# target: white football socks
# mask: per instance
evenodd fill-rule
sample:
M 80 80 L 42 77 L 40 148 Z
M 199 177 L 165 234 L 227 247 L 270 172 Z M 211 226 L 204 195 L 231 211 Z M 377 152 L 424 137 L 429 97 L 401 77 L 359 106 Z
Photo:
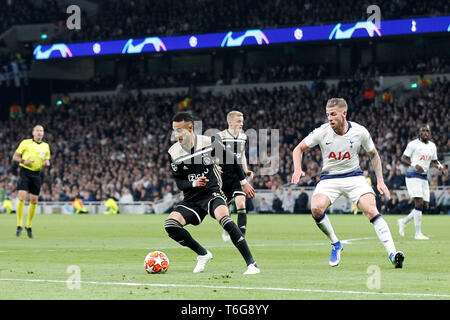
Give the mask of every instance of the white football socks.
M 379 239 L 383 244 L 388 254 L 397 252 L 395 246 L 390 230 L 386 221 L 382 218 L 381 214 L 379 214 L 371 220 L 372 223 L 374 227 L 376 233 Z
M 314 218 L 316 221 L 317 226 L 318 226 L 323 233 L 330 239 L 331 243 L 334 243 L 339 241 L 339 240 L 335 234 L 333 228 L 329 219 L 327 215 L 323 213 L 323 216 L 319 218 Z
M 414 214 L 414 218 L 415 232 L 416 235 L 420 235 L 421 233 L 422 214 L 422 211 L 415 209 L 413 210 Z
M 422 213 L 422 212 L 423 211 L 417 208 L 414 208 L 409 214 L 409 215 L 404 218 L 403 219 L 403 223 L 406 225 L 410 220 L 414 219 L 415 230 L 415 234 L 421 234 Z

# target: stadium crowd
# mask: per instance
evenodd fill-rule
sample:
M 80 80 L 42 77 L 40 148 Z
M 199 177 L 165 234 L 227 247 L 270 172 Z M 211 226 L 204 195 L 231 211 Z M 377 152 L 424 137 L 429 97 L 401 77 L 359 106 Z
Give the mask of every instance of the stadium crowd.
M 100 0 L 90 0 L 98 5 L 97 12 L 90 17 L 85 10 L 82 10 L 82 28 L 75 32 L 66 32 L 61 40 L 68 41 L 120 39 L 126 37 L 144 37 L 150 35 L 168 36 L 179 34 L 207 33 L 252 28 L 270 28 L 351 22 L 368 20 L 367 7 L 372 4 L 368 1 L 344 0 L 331 2 L 324 0 L 315 1 L 307 0 L 296 1 L 292 0 L 283 1 L 277 0 L 263 1 L 256 3 L 252 0 L 161 0 L 157 1 L 137 0 L 120 0 L 116 1 Z M 66 20 L 70 16 L 66 13 L 67 3 L 55 0 L 40 1 L 22 0 L 1 0 L 2 9 L 0 13 L 0 34 L 14 24 L 53 23 Z M 383 20 L 436 15 L 448 15 L 450 11 L 448 3 L 444 0 L 429 1 L 425 0 L 406 1 L 398 0 L 379 4 Z
M 41 113 L 28 114 L 1 124 L 0 137 L 0 153 L 6 156 L 0 160 L 0 182 L 9 196 L 15 192 L 18 172 L 11 159 L 19 141 L 30 136 L 31 128 L 38 123 L 43 125 L 46 131 L 45 139 L 50 145 L 52 152 L 51 168 L 44 174 L 44 183 L 40 193 L 41 200 L 71 200 L 80 195 L 86 200 L 104 200 L 108 197 L 155 201 L 172 195 L 177 189 L 169 173 L 167 151 L 171 144 L 171 120 L 185 94 L 132 94 L 125 89 L 113 96 L 66 100 L 62 105 L 48 107 Z M 215 128 L 222 130 L 226 127 L 226 113 L 237 108 L 245 114 L 245 129 L 278 129 L 280 138 L 279 158 L 273 149 L 266 156 L 253 148 L 248 151 L 248 159 L 256 156 L 258 163 L 250 165 L 256 175 L 253 181 L 255 188 L 276 190 L 281 186 L 288 184 L 293 169 L 292 151 L 296 144 L 317 126 L 326 121 L 324 106 L 329 97 L 345 97 L 349 105 L 349 120 L 364 124 L 371 133 L 383 162 L 384 177 L 389 188 L 396 189 L 404 186 L 404 169 L 399 161 L 408 141 L 416 136 L 417 122 L 427 122 L 431 127 L 432 136 L 439 153 L 449 152 L 449 120 L 446 116 L 450 101 L 450 80 L 444 77 L 424 85 L 400 99 L 391 95 L 389 99 L 367 99 L 366 92 L 375 86 L 373 79 L 356 80 L 352 78 L 341 80 L 337 85 L 329 86 L 323 81 L 315 82 L 312 87 L 298 86 L 294 88 L 276 87 L 273 91 L 264 89 L 234 90 L 230 95 L 203 93 L 195 93 L 190 97 L 192 102 L 188 109 L 202 121 L 202 129 Z M 314 148 L 305 156 L 303 165 L 307 173 L 301 186 L 315 186 L 319 179 L 321 162 L 320 149 Z M 449 186 L 449 172 L 447 167 L 443 174 L 431 176 L 431 186 Z M 363 150 L 361 156 L 361 169 L 371 172 L 369 157 Z M 279 169 L 274 175 L 260 175 L 261 167 L 273 165 Z M 370 173 L 368 177 L 375 183 L 375 177 Z M 377 97 L 384 95 L 382 91 L 376 93 Z
M 28 85 L 28 72 L 30 65 L 30 61 L 29 57 L 24 57 L 19 53 L 14 54 L 0 54 L 0 87 L 13 87 L 13 86 L 17 87 L 24 86 Z
M 450 73 L 450 63 L 445 56 L 434 56 L 427 59 L 413 57 L 402 63 L 388 63 L 364 66 L 358 65 L 350 71 L 350 75 L 344 75 L 331 70 L 331 64 L 325 62 L 317 65 L 293 63 L 275 64 L 267 63 L 263 66 L 245 65 L 234 74 L 228 73 L 215 77 L 201 67 L 177 72 L 146 72 L 133 67 L 129 69 L 125 78 L 120 80 L 98 71 L 92 78 L 84 81 L 60 81 L 54 84 L 56 92 L 79 92 L 109 90 L 114 90 L 120 85 L 126 86 L 128 89 L 184 87 L 203 85 L 219 85 L 253 83 L 278 82 L 312 80 L 351 76 L 358 79 L 391 75 Z

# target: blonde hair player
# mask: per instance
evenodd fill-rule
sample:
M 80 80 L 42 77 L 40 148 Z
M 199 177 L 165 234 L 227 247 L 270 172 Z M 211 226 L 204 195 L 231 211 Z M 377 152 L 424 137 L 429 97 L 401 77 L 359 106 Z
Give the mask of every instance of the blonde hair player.
M 226 148 L 235 154 L 236 158 L 240 163 L 246 175 L 249 179 L 253 178 L 254 174 L 248 167 L 245 153 L 245 149 L 248 139 L 247 135 L 242 131 L 244 123 L 244 116 L 242 112 L 235 110 L 228 113 L 227 116 L 228 129 L 221 131 L 218 134 Z M 237 220 L 238 226 L 245 237 L 247 226 L 246 194 L 243 191 L 238 178 L 233 168 L 233 164 L 226 163 L 221 164 L 223 185 L 222 190 L 226 196 L 229 207 L 234 197 L 236 209 L 238 216 Z M 228 234 L 224 229 L 222 237 L 224 241 L 231 241 Z
M 366 128 L 354 122 L 347 121 L 347 102 L 341 98 L 333 98 L 328 100 L 326 107 L 327 122 L 314 130 L 296 146 L 293 152 L 294 172 L 292 178 L 292 183 L 297 184 L 305 174 L 302 168 L 302 154 L 314 146 L 319 145 L 322 153 L 323 164 L 320 181 L 315 188 L 311 202 L 311 209 L 313 217 L 318 227 L 331 241 L 332 249 L 329 261 L 330 266 L 337 266 L 340 262 L 343 245 L 336 235 L 329 218 L 324 212 L 339 196 L 343 195 L 347 197 L 360 208 L 373 225 L 378 238 L 383 244 L 388 254 L 388 258 L 396 268 L 403 268 L 404 255 L 401 251 L 397 251 L 388 226 L 376 207 L 375 194 L 372 188 L 367 182 L 359 165 L 359 151 L 362 146 L 369 154 L 373 168 L 376 174 L 378 191 L 389 199 L 391 195 L 383 180 L 381 160 L 370 135 Z

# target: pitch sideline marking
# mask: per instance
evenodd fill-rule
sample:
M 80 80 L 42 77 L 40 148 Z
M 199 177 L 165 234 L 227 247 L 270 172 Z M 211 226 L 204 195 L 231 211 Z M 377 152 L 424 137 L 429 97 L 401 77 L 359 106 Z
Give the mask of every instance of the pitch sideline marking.
M 374 295 L 399 296 L 424 297 L 435 297 L 450 298 L 450 294 L 440 294 L 418 293 L 405 293 L 383 292 L 373 292 L 355 291 L 333 290 L 312 289 L 290 288 L 264 287 L 248 287 L 226 286 L 199 285 L 181 284 L 165 284 L 143 283 L 115 282 L 84 281 L 83 281 L 78 282 L 84 284 L 109 285 L 132 286 L 162 287 L 173 287 L 196 288 L 221 289 L 250 290 L 275 291 L 305 292 L 312 293 L 335 293 L 339 294 Z M 64 283 L 68 281 L 60 280 L 24 279 L 14 279 L 0 278 L 0 281 L 12 281 L 33 282 Z
M 324 246 L 330 244 L 323 242 L 315 242 L 313 243 L 297 243 L 291 244 L 294 246 Z M 363 240 L 367 240 L 376 239 L 375 237 L 366 237 L 364 238 L 359 238 L 345 239 L 340 241 L 344 244 L 354 244 L 353 241 Z M 69 250 L 80 251 L 95 251 L 101 249 L 84 248 L 80 248 L 78 249 L 74 248 Z M 49 249 L 47 250 L 31 250 L 34 252 L 42 251 L 55 252 L 62 251 L 66 251 L 69 249 L 59 249 L 61 250 L 53 249 Z M 249 246 L 254 247 L 259 247 L 270 246 L 271 244 L 256 243 Z M 165 247 L 160 247 L 159 250 L 172 249 L 178 249 L 182 247 L 176 246 L 167 246 Z M 224 245 L 215 245 L 208 248 L 227 248 L 232 246 Z M 1 251 L 0 249 L 0 253 L 6 253 L 10 251 Z M 105 249 L 107 250 L 113 250 L 115 249 Z M 280 244 L 273 244 L 274 246 Z M 142 250 L 146 250 L 143 247 Z M 124 248 L 119 248 L 122 249 Z

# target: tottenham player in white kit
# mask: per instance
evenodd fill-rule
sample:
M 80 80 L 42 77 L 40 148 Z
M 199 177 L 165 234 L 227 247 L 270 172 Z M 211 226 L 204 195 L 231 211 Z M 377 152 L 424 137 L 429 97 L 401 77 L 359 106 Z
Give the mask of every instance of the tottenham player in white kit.
M 343 247 L 335 233 L 328 217 L 325 213 L 326 209 L 341 195 L 346 196 L 361 209 L 373 225 L 376 233 L 388 253 L 389 259 L 396 268 L 403 268 L 404 254 L 396 249 L 389 227 L 377 209 L 374 190 L 367 182 L 360 167 L 358 154 L 361 146 L 367 151 L 371 158 L 372 164 L 376 174 L 378 191 L 389 199 L 391 195 L 383 180 L 381 160 L 369 133 L 366 128 L 354 122 L 347 121 L 347 102 L 341 98 L 333 98 L 327 101 L 326 114 L 329 121 L 313 131 L 297 145 L 293 152 L 294 171 L 291 182 L 297 185 L 305 173 L 302 169 L 302 154 L 314 146 L 319 145 L 322 153 L 323 163 L 321 178 L 315 189 L 311 202 L 312 215 L 321 231 L 330 239 L 332 247 L 329 263 L 333 267 L 339 264 Z
M 414 201 L 414 208 L 407 217 L 398 220 L 399 230 L 400 235 L 404 237 L 404 230 L 406 225 L 410 220 L 414 219 L 415 229 L 415 240 L 426 240 L 430 239 L 421 232 L 422 212 L 428 209 L 428 205 L 430 200 L 430 193 L 428 179 L 428 172 L 431 165 L 436 166 L 439 170 L 443 168 L 442 164 L 438 161 L 436 145 L 430 141 L 430 128 L 427 124 L 419 126 L 419 138 L 409 142 L 402 156 L 402 162 L 409 167 L 407 170 L 405 179 L 407 188 L 409 195 Z

